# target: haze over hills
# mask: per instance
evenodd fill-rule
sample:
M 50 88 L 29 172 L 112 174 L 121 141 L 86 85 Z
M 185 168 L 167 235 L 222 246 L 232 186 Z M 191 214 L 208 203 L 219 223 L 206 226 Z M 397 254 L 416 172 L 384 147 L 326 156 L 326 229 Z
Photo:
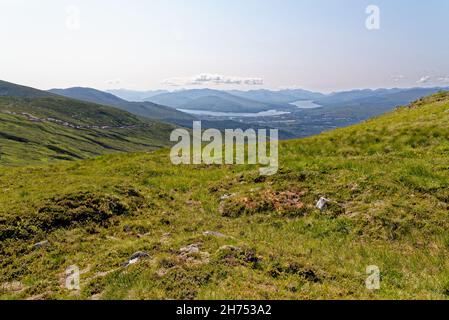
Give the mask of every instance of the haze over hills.
M 169 92 L 166 90 L 154 90 L 142 91 L 123 89 L 112 89 L 110 90 L 105 91 L 109 93 L 110 93 L 122 99 L 133 102 L 141 102 L 145 100 L 145 98 L 147 98 L 160 94 Z
M 116 107 L 125 110 L 134 114 L 158 120 L 161 120 L 179 125 L 187 128 L 191 128 L 194 121 L 199 119 L 187 113 L 182 112 L 170 107 L 163 106 L 149 102 L 132 102 L 121 99 L 109 93 L 90 88 L 84 88 L 76 87 L 65 89 L 56 89 L 48 90 L 53 93 L 80 100 Z M 221 130 L 228 129 L 235 129 L 240 128 L 245 130 L 249 128 L 259 129 L 260 128 L 270 129 L 273 128 L 262 124 L 247 124 L 240 121 L 235 121 L 231 119 L 219 120 L 221 119 L 203 119 L 202 123 L 203 129 L 213 128 Z M 282 139 L 293 138 L 295 135 L 280 128 L 280 136 Z
M 281 129 L 284 137 L 304 137 L 357 123 L 392 110 L 398 106 L 408 104 L 421 97 L 441 91 L 448 88 L 416 88 L 403 88 L 354 90 L 324 94 L 298 89 L 280 90 L 276 91 L 270 90 L 257 90 L 243 91 L 237 90 L 227 91 L 225 96 L 222 91 L 205 89 L 185 90 L 165 94 L 160 97 L 166 102 L 176 106 L 185 106 L 185 111 L 194 110 L 218 111 L 231 110 L 237 113 L 215 115 L 195 113 L 196 117 L 204 121 L 219 120 L 223 121 L 230 120 L 243 123 L 247 126 L 264 126 Z M 271 116 L 259 116 L 256 111 L 242 107 L 237 103 L 222 100 L 222 96 L 229 99 L 229 95 L 253 101 L 263 104 L 267 109 L 281 111 L 281 113 Z M 313 108 L 298 107 L 303 101 L 310 105 L 309 100 L 314 102 Z M 238 114 L 247 112 L 254 113 L 253 117 L 243 116 L 239 117 Z
M 294 102 L 300 100 L 310 100 L 315 101 L 321 98 L 325 97 L 325 95 L 321 93 L 313 92 L 301 89 L 287 89 L 275 91 L 264 89 L 258 90 L 252 90 L 246 91 L 236 90 L 226 91 L 234 95 L 253 100 L 267 103 L 276 104 L 286 104 Z
M 223 91 L 208 89 L 191 89 L 165 93 L 150 97 L 144 100 L 180 109 L 216 111 L 223 112 L 257 112 L 266 111 L 275 108 L 276 106 L 270 103 L 256 101 L 236 96 Z
M 389 109 L 390 110 L 396 106 L 409 103 L 420 97 L 438 92 L 449 88 L 446 87 L 436 87 L 426 88 L 418 87 L 412 88 L 370 89 L 345 91 L 326 94 L 299 89 L 270 90 L 266 89 L 242 91 L 243 90 L 230 90 L 226 91 L 207 89 L 189 89 L 163 93 L 154 95 L 145 99 L 146 100 L 180 109 L 226 112 L 255 112 L 266 111 L 272 109 L 284 110 L 292 107 L 291 103 L 299 101 L 312 101 L 323 107 L 347 107 L 358 104 L 363 107 L 363 103 L 366 103 L 365 107 L 366 111 L 370 114 L 376 113 L 376 106 L 380 107 L 379 111 L 384 112 Z M 364 113 L 362 107 L 358 111 Z
M 0 163 L 12 165 L 27 163 L 37 163 L 58 160 L 65 160 L 82 159 L 107 153 L 141 151 L 149 151 L 169 145 L 169 134 L 175 127 L 171 125 L 139 117 L 127 112 L 111 107 L 67 98 L 47 92 L 2 81 L 0 87 Z
M 248 117 L 234 117 L 201 116 L 195 117 L 172 108 L 149 102 L 130 102 L 105 92 L 88 88 L 54 89 L 48 92 L 0 81 L 0 116 L 2 120 L 0 127 L 0 138 L 2 142 L 2 163 L 34 162 L 49 161 L 57 159 L 79 159 L 112 152 L 151 150 L 169 144 L 169 134 L 174 127 L 154 121 L 144 119 L 139 116 L 161 120 L 191 127 L 193 120 L 202 119 L 203 128 L 232 129 L 240 128 L 244 129 L 277 128 L 282 139 L 309 136 L 333 129 L 354 124 L 389 111 L 400 105 L 405 105 L 416 99 L 442 90 L 442 88 L 420 88 L 398 89 L 358 90 L 334 93 L 327 95 L 300 90 L 290 90 L 278 91 L 260 90 L 232 93 L 207 89 L 187 90 L 156 95 L 156 99 L 162 99 L 191 110 L 213 110 L 223 112 L 244 112 L 248 110 L 255 113 L 266 108 L 286 110 L 289 112 L 278 116 Z M 301 109 L 287 102 L 301 98 L 315 98 L 320 107 L 312 109 Z M 239 97 L 235 94 L 243 95 L 247 97 Z M 259 101 L 246 99 L 250 97 Z
M 372 90 L 372 89 L 346 91 L 331 93 L 315 100 L 314 101 L 323 106 L 342 106 L 359 103 L 359 104 L 383 101 L 386 103 L 392 103 L 398 105 L 407 104 L 421 97 L 441 91 L 447 90 L 449 87 L 442 87 L 424 88 L 419 87 L 415 88 L 403 88 L 381 89 Z
M 127 111 L 136 115 L 145 117 L 151 119 L 164 121 L 180 125 L 185 125 L 190 123 L 196 119 L 192 116 L 172 108 L 150 102 L 131 102 L 120 98 L 110 93 L 105 92 L 90 88 L 74 87 L 73 88 L 63 89 L 51 89 L 49 92 L 63 96 L 84 101 L 105 105 L 112 106 Z

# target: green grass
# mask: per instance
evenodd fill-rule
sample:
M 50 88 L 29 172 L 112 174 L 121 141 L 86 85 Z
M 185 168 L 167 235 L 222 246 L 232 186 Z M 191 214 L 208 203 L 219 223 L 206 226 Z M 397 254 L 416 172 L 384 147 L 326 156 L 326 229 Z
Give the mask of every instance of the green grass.
M 24 98 L 0 97 L 0 164 L 7 165 L 20 165 L 47 162 L 53 162 L 57 160 L 69 160 L 84 159 L 102 154 L 122 152 L 151 151 L 169 145 L 169 134 L 175 127 L 157 121 L 144 120 L 126 112 L 113 108 L 60 97 Z M 80 128 L 74 128 L 50 121 L 36 122 L 31 121 L 23 113 L 42 119 L 50 118 L 65 121 Z M 93 128 L 98 127 L 108 126 L 108 129 Z
M 441 93 L 361 124 L 305 139 L 280 143 L 280 167 L 278 175 L 261 179 L 255 166 L 172 166 L 166 150 L 144 153 L 108 155 L 81 161 L 0 169 L 0 257 L 1 298 L 109 299 L 447 299 L 449 295 L 449 209 L 449 142 L 449 94 Z M 64 270 L 74 263 L 82 270 L 80 292 L 72 293 L 64 288 Z M 381 289 L 373 292 L 365 288 L 365 268 L 375 264 L 381 269 Z M 120 267 L 135 251 L 146 251 L 151 257 L 125 268 Z M 314 205 L 322 195 L 334 202 L 324 213 L 315 209 Z M 180 248 L 197 243 L 201 251 L 186 257 L 181 254 Z M 230 237 L 220 238 L 202 235 L 206 231 L 217 231 Z M 22 290 L 13 292 L 6 283 L 21 282 Z M 33 248 L 33 244 L 46 239 L 51 244 L 39 249 Z M 224 194 L 236 194 L 225 201 L 220 199 Z

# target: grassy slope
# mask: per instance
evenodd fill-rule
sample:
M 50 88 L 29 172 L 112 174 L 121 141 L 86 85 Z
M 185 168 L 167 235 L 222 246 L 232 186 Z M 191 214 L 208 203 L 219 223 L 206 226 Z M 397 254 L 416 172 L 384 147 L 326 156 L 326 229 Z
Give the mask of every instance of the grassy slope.
M 0 164 L 14 165 L 64 159 L 68 160 L 82 159 L 107 153 L 153 150 L 162 146 L 166 146 L 173 126 L 148 120 L 142 120 L 131 114 L 112 108 L 59 97 L 29 98 L 22 98 L 0 97 Z M 49 122 L 32 122 L 20 113 L 27 113 L 39 118 L 53 118 L 84 127 L 81 129 L 70 128 L 57 123 Z M 110 129 L 96 129 L 91 126 L 110 126 Z M 17 114 L 9 114 L 5 112 L 14 112 Z M 128 128 L 118 128 L 123 126 Z
M 281 172 L 263 181 L 252 166 L 218 167 L 214 166 L 176 167 L 169 164 L 167 151 L 163 150 L 151 154 L 109 155 L 95 159 L 55 165 L 0 170 L 1 283 L 21 281 L 24 290 L 14 293 L 4 285 L 2 298 L 66 298 L 71 296 L 61 285 L 66 267 L 76 263 L 82 270 L 80 298 L 246 298 L 282 298 L 293 299 L 334 298 L 446 298 L 449 294 L 449 217 L 448 210 L 449 94 L 440 94 L 365 123 L 302 140 L 283 142 L 280 148 Z M 364 286 L 367 265 L 378 265 L 382 273 L 381 289 L 371 293 Z M 119 267 L 133 252 L 147 251 L 152 257 L 126 268 Z M 180 256 L 180 247 L 198 243 L 202 254 L 195 254 L 186 259 Z M 336 201 L 323 213 L 315 209 L 314 204 L 321 195 Z M 207 230 L 218 231 L 234 238 L 205 237 L 202 233 Z M 32 244 L 47 239 L 51 246 L 34 250 Z M 240 250 L 218 249 L 224 245 L 236 245 Z M 236 192 L 234 197 L 221 201 L 220 196 Z

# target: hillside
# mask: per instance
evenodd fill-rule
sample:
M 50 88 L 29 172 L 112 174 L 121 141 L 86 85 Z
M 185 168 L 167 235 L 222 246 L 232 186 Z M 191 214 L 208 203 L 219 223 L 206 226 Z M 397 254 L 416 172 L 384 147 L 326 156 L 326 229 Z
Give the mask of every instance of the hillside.
M 169 134 L 175 128 L 170 125 L 140 118 L 127 112 L 114 108 L 66 98 L 37 90 L 8 83 L 2 81 L 0 88 L 1 94 L 17 96 L 0 96 L 0 165 L 16 165 L 63 160 L 83 159 L 108 153 L 140 151 L 149 151 L 169 145 Z
M 92 160 L 0 170 L 0 257 L 2 298 L 30 298 L 34 299 L 78 297 L 84 299 L 319 299 L 325 298 L 374 299 L 447 299 L 449 295 L 449 192 L 449 126 L 449 93 L 441 93 L 361 124 L 305 139 L 281 143 L 279 152 L 281 167 L 277 175 L 261 179 L 255 166 L 172 166 L 166 149 L 151 154 L 109 155 Z M 81 291 L 71 293 L 64 289 L 64 271 L 73 264 L 81 269 Z M 381 290 L 370 291 L 365 288 L 366 267 L 377 265 L 381 272 Z M 323 212 L 315 208 L 316 201 L 323 196 L 332 201 Z
M 111 106 L 118 108 L 136 115 L 155 120 L 160 120 L 180 125 L 190 124 L 196 119 L 192 116 L 172 108 L 150 102 L 132 102 L 124 100 L 112 94 L 89 88 L 73 87 L 75 88 L 61 89 L 53 89 L 49 92 L 63 96 L 88 102 Z
M 169 106 L 175 108 L 191 110 L 201 110 L 227 112 L 256 112 L 265 111 L 277 108 L 273 104 L 266 103 L 252 100 L 232 95 L 232 94 L 223 91 L 208 89 L 191 89 L 165 93 L 153 96 L 144 100 Z
M 16 97 L 37 98 L 48 97 L 55 96 L 52 94 L 47 92 L 32 88 L 15 84 L 8 82 L 0 80 L 0 96 L 12 96 Z
M 113 89 L 111 90 L 107 90 L 107 92 L 112 94 L 122 99 L 129 101 L 136 101 L 140 102 L 144 101 L 144 99 L 160 94 L 169 92 L 168 91 L 164 90 L 159 90 L 139 91 L 135 90 L 119 89 Z
M 227 91 L 230 93 L 237 96 L 257 101 L 274 104 L 286 104 L 301 100 L 309 100 L 316 101 L 326 96 L 320 93 L 299 89 L 288 89 L 276 91 L 269 90 L 263 89 L 258 90 L 251 90 L 247 91 L 235 90 Z

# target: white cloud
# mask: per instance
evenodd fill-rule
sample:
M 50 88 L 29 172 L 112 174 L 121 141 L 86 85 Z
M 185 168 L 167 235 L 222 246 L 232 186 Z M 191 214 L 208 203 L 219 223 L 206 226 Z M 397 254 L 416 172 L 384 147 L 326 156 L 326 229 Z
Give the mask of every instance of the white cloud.
M 106 83 L 107 85 L 112 86 L 116 86 L 121 84 L 122 82 L 122 80 L 118 78 L 117 79 L 107 80 Z
M 449 76 L 423 76 L 416 82 L 419 84 L 423 84 L 431 82 L 436 83 L 441 83 L 445 84 L 449 83 Z
M 216 74 L 212 74 L 204 73 L 188 78 L 182 78 L 178 77 L 167 79 L 162 82 L 163 84 L 172 86 L 195 85 L 256 85 L 263 85 L 264 82 L 262 78 L 246 77 L 241 77 L 227 76 Z
M 429 76 L 424 76 L 420 78 L 417 82 L 419 84 L 423 84 L 428 83 L 431 79 L 431 77 Z
M 398 82 L 406 78 L 404 77 L 406 76 L 400 75 L 393 75 L 392 78 L 394 82 Z
M 162 81 L 162 84 L 170 86 L 181 86 L 184 82 L 185 84 L 185 78 L 170 78 Z
M 438 82 L 445 83 L 449 83 L 449 76 L 442 76 L 438 78 Z

